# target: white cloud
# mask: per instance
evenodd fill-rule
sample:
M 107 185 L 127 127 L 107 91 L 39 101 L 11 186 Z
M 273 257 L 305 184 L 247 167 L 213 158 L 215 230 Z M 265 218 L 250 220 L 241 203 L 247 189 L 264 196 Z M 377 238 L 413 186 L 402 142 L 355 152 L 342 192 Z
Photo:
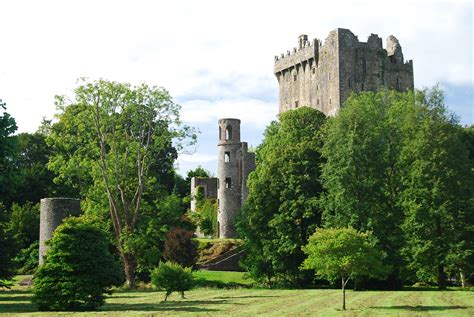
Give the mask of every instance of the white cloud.
M 19 131 L 34 131 L 44 116 L 51 117 L 54 112 L 54 94 L 70 94 L 78 77 L 101 78 L 137 83 L 142 81 L 167 88 L 176 99 L 186 100 L 183 104 L 194 117 L 208 120 L 226 116 L 242 116 L 242 120 L 251 120 L 254 124 L 274 117 L 278 109 L 276 80 L 273 76 L 273 56 L 292 48 L 301 32 L 324 40 L 329 31 L 337 27 L 349 28 L 364 41 L 372 32 L 384 38 L 393 33 L 400 41 L 406 59 L 414 59 L 415 83 L 418 88 L 440 81 L 451 84 L 473 86 L 472 48 L 473 44 L 472 1 L 414 1 L 398 2 L 394 5 L 373 1 L 333 1 L 295 0 L 290 6 L 297 9 L 289 13 L 287 1 L 190 1 L 114 1 L 110 0 L 52 1 L 0 1 L 2 40 L 0 55 L 0 98 L 7 102 L 8 110 L 17 120 Z M 207 114 L 199 113 L 196 102 L 191 100 L 203 100 L 202 109 L 213 113 Z
M 251 125 L 257 128 L 263 128 L 268 125 L 271 121 L 276 119 L 277 111 L 275 103 L 260 101 L 262 100 L 250 99 L 236 100 L 226 99 L 224 100 L 211 101 L 203 100 L 192 100 L 182 104 L 182 117 L 183 121 L 191 123 L 207 123 L 214 122 L 217 124 L 218 119 L 223 118 L 238 118 L 247 125 Z

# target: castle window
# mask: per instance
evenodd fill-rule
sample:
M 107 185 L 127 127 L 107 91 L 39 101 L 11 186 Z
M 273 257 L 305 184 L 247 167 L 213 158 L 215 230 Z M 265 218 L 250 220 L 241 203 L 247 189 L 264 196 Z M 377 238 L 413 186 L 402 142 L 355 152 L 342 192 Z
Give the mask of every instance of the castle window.
M 350 77 L 348 80 L 348 87 L 351 88 L 352 88 L 352 85 Z
M 317 105 L 319 105 L 319 97 L 317 100 Z
M 330 97 L 329 99 L 329 103 L 331 106 L 332 102 L 332 99 Z
M 294 81 L 297 81 L 297 75 L 296 74 L 294 75 L 293 76 Z
M 361 86 L 361 90 L 364 90 L 364 83 L 362 83 Z
M 224 162 L 226 163 L 230 162 L 230 152 L 225 152 L 224 155 Z
M 219 138 L 222 139 L 222 135 L 221 128 L 219 125 Z
M 319 89 L 319 85 L 316 86 L 316 91 L 320 90 Z
M 225 187 L 226 189 L 230 189 L 231 187 L 231 178 L 225 178 Z
M 400 87 L 399 78 L 396 78 L 396 84 L 397 90 L 400 90 Z
M 312 74 L 315 74 L 316 69 L 314 66 L 312 69 Z
M 295 108 L 298 108 L 299 104 L 299 101 L 295 101 Z
M 226 129 L 226 131 L 225 140 L 229 140 L 232 139 L 232 127 L 230 126 L 229 125 Z

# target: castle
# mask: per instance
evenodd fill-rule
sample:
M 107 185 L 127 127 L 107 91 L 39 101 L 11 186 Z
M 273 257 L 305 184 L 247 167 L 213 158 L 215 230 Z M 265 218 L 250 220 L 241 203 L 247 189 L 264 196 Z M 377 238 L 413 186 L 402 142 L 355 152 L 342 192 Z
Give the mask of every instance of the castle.
M 248 196 L 247 180 L 249 173 L 255 169 L 255 154 L 248 151 L 248 143 L 240 141 L 240 119 L 235 119 L 227 118 L 218 120 L 219 129 L 218 160 L 217 178 L 201 178 L 193 177 L 191 181 L 191 211 L 196 211 L 196 202 L 195 198 L 199 185 L 203 190 L 203 196 L 209 199 L 213 199 L 217 198 L 218 212 L 218 237 L 223 238 L 231 238 L 236 236 L 235 227 L 235 219 L 237 214 Z
M 405 62 L 400 44 L 394 36 L 389 36 L 386 43 L 386 48 L 382 48 L 382 39 L 375 34 L 371 34 L 366 42 L 361 42 L 350 30 L 339 28 L 331 32 L 323 44 L 316 38 L 310 43 L 306 34 L 298 37 L 298 45 L 293 50 L 275 57 L 274 73 L 279 83 L 279 109 L 280 113 L 303 106 L 310 106 L 317 109 L 330 116 L 335 115 L 351 92 L 370 91 L 376 91 L 383 87 L 401 91 L 414 89 L 413 68 L 412 60 Z
M 279 113 L 303 106 L 310 106 L 319 110 L 329 116 L 334 116 L 352 92 L 369 91 L 376 91 L 384 87 L 401 91 L 414 89 L 413 68 L 412 60 L 405 62 L 401 47 L 397 39 L 392 35 L 388 37 L 385 50 L 382 46 L 382 39 L 375 34 L 371 34 L 366 42 L 362 42 L 349 30 L 339 28 L 331 32 L 323 44 L 316 38 L 310 43 L 306 34 L 298 37 L 298 45 L 293 50 L 275 57 L 274 73 L 279 83 Z M 255 169 L 255 154 L 248 152 L 247 143 L 240 141 L 240 120 L 236 119 L 219 119 L 218 170 L 217 178 L 193 178 L 191 182 L 191 210 L 196 211 L 195 197 L 199 186 L 203 189 L 204 198 L 217 199 L 218 205 L 218 236 L 222 238 L 236 237 L 234 223 L 237 214 L 248 196 L 247 180 L 249 173 Z

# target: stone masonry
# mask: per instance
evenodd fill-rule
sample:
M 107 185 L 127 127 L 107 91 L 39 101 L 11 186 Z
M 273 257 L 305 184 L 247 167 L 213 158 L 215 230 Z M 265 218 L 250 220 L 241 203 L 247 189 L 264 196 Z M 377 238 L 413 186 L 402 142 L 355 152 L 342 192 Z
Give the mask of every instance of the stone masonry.
M 240 119 L 235 119 L 227 118 L 218 120 L 219 127 L 218 162 L 217 178 L 193 178 L 191 182 L 191 194 L 193 198 L 191 202 L 191 210 L 195 212 L 195 202 L 194 197 L 198 186 L 204 186 L 204 198 L 218 198 L 218 225 L 219 229 L 218 236 L 221 238 L 231 238 L 236 236 L 235 227 L 235 218 L 246 199 L 248 195 L 247 180 L 249 173 L 255 169 L 255 154 L 248 151 L 248 143 L 240 141 Z M 217 184 L 217 193 L 214 191 Z
M 376 91 L 383 87 L 401 91 L 414 89 L 413 68 L 412 60 L 405 62 L 400 44 L 394 36 L 389 36 L 386 43 L 386 48 L 382 48 L 382 39 L 375 34 L 371 34 L 366 42 L 361 42 L 350 30 L 339 28 L 331 32 L 323 44 L 317 38 L 310 42 L 306 34 L 298 37 L 298 46 L 284 54 L 275 57 L 274 73 L 279 83 L 279 109 L 280 113 L 303 106 L 310 106 L 319 110 L 328 115 L 335 115 L 351 92 L 370 91 Z
M 79 216 L 81 212 L 79 199 L 65 198 L 45 198 L 40 200 L 40 225 L 39 248 L 39 265 L 43 265 L 43 258 L 46 254 L 47 250 L 46 241 L 51 238 L 55 230 L 63 221 L 66 217 L 73 216 Z

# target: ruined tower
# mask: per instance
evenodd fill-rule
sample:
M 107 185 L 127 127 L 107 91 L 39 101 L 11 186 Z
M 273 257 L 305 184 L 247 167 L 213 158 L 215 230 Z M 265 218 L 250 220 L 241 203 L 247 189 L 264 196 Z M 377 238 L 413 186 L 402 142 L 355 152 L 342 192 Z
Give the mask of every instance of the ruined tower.
M 400 44 L 392 34 L 387 40 L 386 49 L 382 48 L 382 39 L 375 34 L 371 34 L 366 42 L 359 42 L 358 38 L 349 30 L 339 28 L 331 32 L 323 44 L 317 38 L 309 42 L 307 35 L 299 35 L 297 47 L 290 51 L 275 57 L 274 73 L 279 83 L 279 113 L 303 106 L 310 106 L 319 110 L 328 115 L 335 115 L 351 92 L 370 91 L 376 91 L 383 87 L 401 91 L 414 89 L 413 68 L 412 60 L 405 62 Z
M 247 143 L 240 141 L 240 120 L 227 118 L 218 120 L 219 130 L 218 157 L 218 168 L 217 170 L 219 182 L 218 191 L 218 211 L 219 237 L 226 238 L 235 237 L 235 218 L 243 203 L 247 197 L 248 191 L 246 184 L 248 174 L 255 169 L 255 157 L 254 153 L 249 153 Z
M 39 247 L 39 264 L 43 265 L 43 258 L 46 254 L 47 250 L 46 241 L 51 238 L 56 229 L 63 221 L 66 217 L 73 216 L 79 216 L 81 212 L 80 201 L 79 199 L 67 198 L 45 198 L 40 200 L 40 224 Z

